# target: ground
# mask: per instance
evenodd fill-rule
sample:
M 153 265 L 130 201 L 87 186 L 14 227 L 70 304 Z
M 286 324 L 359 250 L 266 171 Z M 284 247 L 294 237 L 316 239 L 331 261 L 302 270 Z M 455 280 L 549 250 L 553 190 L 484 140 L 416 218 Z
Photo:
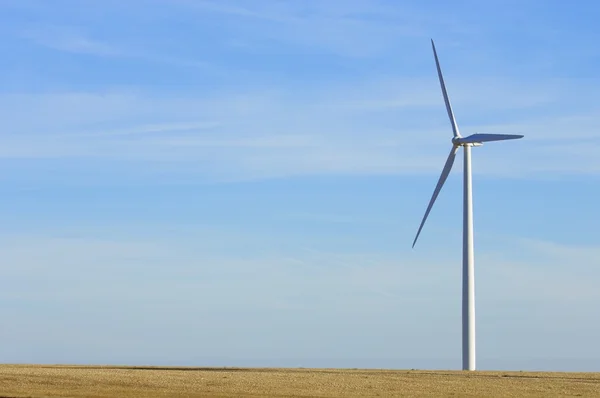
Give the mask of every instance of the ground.
M 442 396 L 503 397 L 600 396 L 600 373 L 567 373 L 430 371 L 406 370 L 295 369 L 196 368 L 186 367 L 139 367 L 81 366 L 0 365 L 0 397 L 237 397 L 373 397 L 377 396 L 428 397 Z

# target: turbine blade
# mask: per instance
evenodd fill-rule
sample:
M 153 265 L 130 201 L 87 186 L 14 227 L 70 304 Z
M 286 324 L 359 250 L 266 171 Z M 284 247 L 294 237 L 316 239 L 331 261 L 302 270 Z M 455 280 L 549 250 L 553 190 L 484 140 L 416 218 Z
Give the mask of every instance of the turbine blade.
M 501 134 L 492 134 L 478 133 L 462 138 L 458 138 L 455 142 L 459 144 L 470 143 L 479 143 L 486 142 L 507 140 L 514 139 L 519 139 L 524 137 L 523 135 Z
M 436 50 L 433 39 L 431 41 L 435 59 L 438 75 L 446 107 L 453 131 L 454 138 L 460 138 L 461 136 L 454 116 L 445 85 L 438 58 Z
M 414 247 L 422 229 L 435 201 L 441 190 L 450 172 L 454 162 L 459 146 L 454 145 L 448 157 L 441 174 L 436 187 L 433 194 L 420 225 L 412 246 L 414 249 Z

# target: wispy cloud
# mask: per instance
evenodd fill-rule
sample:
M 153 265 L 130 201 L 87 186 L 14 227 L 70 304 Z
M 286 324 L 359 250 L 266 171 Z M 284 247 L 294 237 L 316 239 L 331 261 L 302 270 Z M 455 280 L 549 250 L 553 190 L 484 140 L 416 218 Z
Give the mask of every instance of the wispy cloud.
M 78 54 L 84 54 L 100 56 L 129 56 L 129 54 L 116 46 L 97 40 L 88 37 L 76 29 L 62 26 L 49 26 L 44 28 L 32 29 L 22 32 L 23 37 L 28 39 L 39 45 L 60 51 Z
M 141 125 L 127 128 L 109 129 L 90 131 L 80 131 L 71 133 L 59 134 L 58 133 L 57 138 L 73 138 L 78 137 L 83 138 L 106 137 L 120 137 L 144 135 L 150 135 L 155 133 L 197 131 L 207 129 L 215 128 L 221 125 L 217 122 L 208 122 L 169 123 L 165 123 Z
M 165 83 L 157 84 L 150 77 L 145 87 L 122 87 L 123 81 L 111 90 L 112 72 L 106 74 L 105 89 L 96 91 L 71 91 L 0 95 L 0 115 L 3 120 L 0 155 L 5 161 L 55 159 L 83 166 L 92 162 L 122 161 L 133 172 L 163 167 L 204 178 L 248 179 L 323 174 L 387 174 L 438 173 L 447 151 L 449 130 L 428 41 L 421 39 L 435 17 L 414 6 L 392 4 L 385 1 L 317 2 L 175 1 L 156 0 L 142 11 L 144 32 L 156 35 L 139 37 L 128 30 L 101 30 L 99 20 L 85 13 L 93 23 L 62 25 L 58 19 L 26 30 L 26 37 L 37 44 L 60 51 L 114 59 L 136 57 L 149 63 L 160 62 L 184 65 L 189 61 L 172 53 L 203 54 L 205 50 L 228 66 L 222 70 L 212 68 L 222 79 L 192 74 L 172 86 L 174 70 L 159 70 L 156 75 L 169 76 Z M 600 84 L 594 79 L 555 79 L 497 76 L 498 71 L 472 76 L 463 71 L 464 60 L 449 50 L 441 50 L 448 88 L 462 132 L 525 133 L 526 139 L 510 145 L 511 162 L 507 162 L 506 144 L 485 145 L 475 173 L 517 177 L 557 173 L 597 173 L 595 122 L 598 111 L 589 105 L 595 101 Z M 295 43 L 306 49 L 353 56 L 397 54 L 386 59 L 401 66 L 418 59 L 410 68 L 398 72 L 372 65 L 371 61 L 352 60 L 352 68 L 335 64 L 325 70 L 304 68 L 301 76 L 286 55 Z M 161 47 L 152 42 L 160 34 L 162 25 L 150 17 L 162 12 L 182 22 L 206 20 L 207 30 L 194 31 L 202 40 L 187 40 L 189 31 L 167 37 Z M 245 51 L 231 51 L 224 43 L 244 40 L 259 48 L 262 73 L 243 69 L 258 60 Z M 568 130 L 569 137 L 588 140 L 562 148 L 565 161 L 556 162 L 557 143 Z M 116 2 L 105 7 L 123 20 L 137 7 L 116 7 Z M 270 63 L 282 63 L 272 76 Z M 293 48 L 294 55 L 302 54 L 304 49 Z M 261 46 L 269 47 L 271 52 L 261 53 Z M 399 44 L 404 51 L 391 51 Z M 214 28 L 215 37 L 205 35 Z M 190 56 L 190 65 L 196 62 L 195 56 Z M 127 77 L 139 74 L 136 68 Z M 452 24 L 444 17 L 442 24 Z
M 13 239 L 1 245 L 5 260 L 0 268 L 0 296 L 18 306 L 25 301 L 28 305 L 11 315 L 12 324 L 44 324 L 48 328 L 71 326 L 104 344 L 110 328 L 109 340 L 127 341 L 131 333 L 164 323 L 192 328 L 196 333 L 182 336 L 178 327 L 163 328 L 160 338 L 179 342 L 164 348 L 164 355 L 173 356 L 183 345 L 189 353 L 190 341 L 198 340 L 198 334 L 210 339 L 210 345 L 202 349 L 202 353 L 241 355 L 257 345 L 280 355 L 297 355 L 301 352 L 331 356 L 336 350 L 335 344 L 318 350 L 311 342 L 346 335 L 349 328 L 363 339 L 379 342 L 359 352 L 372 358 L 379 350 L 390 352 L 387 340 L 376 339 L 382 331 L 400 341 L 426 333 L 428 337 L 410 345 L 400 345 L 398 354 L 451 355 L 453 341 L 459 341 L 460 287 L 459 266 L 449 266 L 447 257 L 431 252 L 424 255 L 399 257 L 397 253 L 385 254 L 366 251 L 326 251 L 313 249 L 278 251 L 272 249 L 280 237 L 266 236 L 259 242 L 256 236 L 215 235 L 215 231 L 193 232 L 183 241 L 165 238 L 131 236 L 117 240 L 81 232 L 79 238 L 46 237 Z M 516 260 L 524 252 L 515 252 L 510 258 L 480 251 L 478 278 L 480 331 L 487 355 L 503 355 L 503 345 L 511 345 L 510 331 L 519 329 L 518 351 L 522 355 L 549 350 L 564 339 L 562 332 L 571 328 L 598 329 L 597 317 L 589 316 L 598 297 L 597 282 L 580 272 L 561 266 L 560 260 L 549 258 L 546 268 L 536 270 Z M 248 332 L 262 331 L 266 321 L 269 332 L 286 329 L 286 338 L 306 342 L 306 347 L 284 345 L 278 351 L 272 346 L 275 334 L 259 333 L 248 341 L 243 340 Z M 241 255 L 232 248 L 246 247 L 250 241 L 262 254 Z M 88 362 L 98 354 L 98 345 L 90 345 L 80 352 Z M 210 248 L 225 236 L 231 251 L 218 253 Z M 19 352 L 31 346 L 30 340 L 11 335 Z M 114 329 L 108 319 L 129 319 L 129 328 Z M 53 318 L 49 319 L 30 309 L 42 302 Z M 307 336 L 305 327 L 314 328 L 312 321 L 329 327 Z M 141 347 L 132 343 L 123 349 L 130 355 L 139 355 Z M 588 340 L 585 336 L 569 349 L 580 350 L 586 346 Z M 142 334 L 145 344 L 151 344 L 158 336 Z M 230 339 L 243 341 L 240 347 L 230 348 Z M 60 334 L 62 343 L 73 352 L 73 345 L 64 343 L 64 334 Z M 578 271 L 594 266 L 579 264 Z M 83 302 L 86 312 L 79 312 Z
M 234 1 L 223 2 L 179 0 L 176 2 L 198 12 L 233 18 L 241 22 L 235 29 L 236 35 L 234 42 L 247 48 L 257 47 L 262 49 L 265 41 L 284 43 L 302 47 L 311 51 L 325 51 L 345 56 L 358 57 L 378 55 L 394 47 L 400 38 L 413 37 L 426 37 L 428 30 L 425 26 L 424 15 L 407 7 L 391 7 L 382 2 L 351 1 L 347 2 L 329 2 L 325 3 L 312 1 L 303 2 L 283 1 L 275 3 L 260 1 L 250 3 Z M 252 37 L 243 34 L 249 29 L 253 31 Z
M 293 88 L 269 88 L 208 95 L 185 94 L 176 96 L 136 90 L 88 93 L 9 94 L 0 97 L 4 126 L 1 155 L 5 159 L 31 158 L 96 159 L 116 159 L 148 162 L 168 160 L 172 170 L 192 171 L 202 178 L 250 179 L 312 174 L 372 174 L 437 173 L 447 151 L 448 124 L 436 80 L 427 81 L 391 79 L 387 85 L 381 81 L 353 83 L 350 87 L 337 83 L 323 87 L 307 86 L 300 95 L 289 95 Z M 570 115 L 564 112 L 551 116 L 539 110 L 552 109 L 564 86 L 564 82 L 548 87 L 545 82 L 530 83 L 519 88 L 515 81 L 509 90 L 505 82 L 485 79 L 483 84 L 474 79 L 469 85 L 455 84 L 453 102 L 463 133 L 480 132 L 523 133 L 527 138 L 510 147 L 511 162 L 506 162 L 506 144 L 488 145 L 479 150 L 477 173 L 524 177 L 559 171 L 570 173 L 597 173 L 600 167 L 591 146 L 598 144 L 594 137 L 595 111 Z M 566 129 L 571 137 L 590 137 L 584 148 L 571 146 L 561 153 L 569 159 L 556 163 L 556 140 L 564 136 Z M 494 125 L 474 124 L 480 113 L 502 112 L 502 121 Z M 518 107 L 522 111 L 508 119 L 504 112 Z M 541 115 L 536 117 L 522 112 L 526 105 Z M 496 95 L 481 102 L 485 90 L 492 90 Z M 554 93 L 545 97 L 539 95 L 544 92 Z M 495 90 L 499 84 L 505 90 Z
M 308 239 L 306 247 L 286 244 L 286 250 L 278 249 L 287 238 L 263 235 L 230 234 L 227 229 L 186 229 L 187 238 L 179 241 L 147 232 L 136 232 L 137 236 L 120 236 L 112 239 L 100 234 L 80 231 L 77 238 L 67 238 L 46 233 L 35 237 L 11 237 L 2 246 L 6 261 L 0 269 L 4 279 L 25 276 L 41 281 L 50 276 L 71 273 L 73 278 L 84 278 L 86 284 L 102 282 L 111 285 L 114 293 L 128 295 L 135 286 L 115 283 L 121 277 L 143 289 L 147 288 L 146 283 L 158 284 L 175 283 L 190 287 L 179 277 L 184 275 L 195 284 L 205 285 L 208 279 L 215 285 L 212 293 L 225 289 L 223 299 L 233 290 L 255 289 L 257 284 L 270 289 L 254 292 L 253 298 L 268 306 L 268 299 L 302 293 L 303 306 L 323 305 L 327 295 L 329 305 L 340 306 L 333 291 L 346 296 L 357 304 L 366 298 L 365 293 L 374 294 L 373 300 L 407 300 L 428 297 L 433 286 L 437 289 L 436 296 L 460 292 L 460 286 L 455 277 L 456 269 L 447 265 L 447 256 L 434 252 L 402 257 L 395 251 L 388 253 L 366 252 L 360 249 L 340 252 L 311 248 L 311 244 L 323 238 Z M 543 241 L 516 238 L 511 246 L 522 248 L 512 253 L 499 253 L 480 251 L 478 263 L 482 264 L 479 273 L 480 287 L 486 300 L 558 300 L 585 301 L 600 294 L 596 288 L 597 281 L 589 278 L 593 269 L 597 268 L 600 248 L 593 246 L 585 248 Z M 93 291 L 67 280 L 61 283 L 64 294 L 86 296 L 95 292 L 103 295 L 109 286 L 101 284 Z M 242 255 L 238 250 L 251 242 L 256 252 Z M 250 304 L 233 299 L 221 304 L 246 307 Z M 517 259 L 538 257 L 539 267 Z M 157 300 L 156 291 L 141 291 L 137 293 Z M 145 268 L 145 275 L 136 275 L 140 267 Z M 28 294 L 40 295 L 35 289 Z M 232 249 L 223 252 L 224 246 Z M 4 289 L 3 294 L 12 294 Z
M 214 285 L 209 294 L 217 294 L 221 288 L 247 290 L 257 283 L 264 287 L 272 286 L 261 294 L 254 294 L 254 300 L 269 307 L 270 300 L 300 294 L 300 287 L 296 287 L 292 293 L 289 289 L 291 285 L 313 286 L 306 291 L 313 291 L 302 299 L 306 306 L 318 297 L 324 298 L 334 289 L 345 295 L 375 293 L 377 297 L 383 291 L 404 289 L 404 293 L 416 292 L 416 283 L 424 283 L 428 271 L 422 267 L 399 267 L 395 258 L 371 253 L 359 253 L 351 254 L 297 249 L 287 253 L 274 249 L 280 241 L 264 235 L 262 239 L 221 233 L 217 230 L 207 231 L 191 231 L 191 236 L 202 241 L 200 245 L 187 240 L 178 243 L 170 239 L 151 237 L 118 239 L 84 236 L 73 238 L 42 236 L 31 238 L 9 238 L 10 244 L 2 244 L 7 260 L 0 269 L 5 279 L 29 275 L 30 280 L 39 282 L 53 275 L 70 274 L 70 278 L 56 286 L 46 285 L 54 292 L 53 297 L 58 298 L 56 289 L 62 289 L 65 296 L 105 295 L 108 289 L 117 294 L 130 294 L 131 289 L 142 288 L 138 293 L 157 300 L 156 291 L 146 290 L 148 285 L 176 283 L 188 288 L 192 285 L 207 285 L 208 279 Z M 239 250 L 228 256 L 222 253 L 222 240 L 226 235 L 230 249 L 242 247 L 252 242 L 262 254 L 240 255 Z M 73 279 L 80 279 L 85 284 L 96 283 L 98 288 L 93 291 L 76 283 L 72 284 Z M 251 304 L 232 299 L 220 304 L 227 306 Z M 332 306 L 339 305 L 334 296 L 327 299 Z M 146 275 L 135 276 L 140 267 L 144 267 Z M 39 291 L 30 289 L 29 294 L 41 297 Z M 126 277 L 126 284 L 118 283 L 120 277 Z M 181 275 L 187 275 L 187 282 L 181 279 Z M 15 294 L 5 290 L 4 294 Z M 21 264 L 16 269 L 13 264 Z M 223 292 L 227 297 L 231 292 Z
M 149 62 L 166 64 L 175 66 L 192 67 L 207 69 L 211 69 L 210 63 L 197 59 L 190 59 L 150 50 L 139 44 L 135 45 L 119 43 L 114 43 L 114 39 L 110 40 L 105 40 L 93 38 L 88 34 L 80 29 L 69 26 L 60 25 L 52 25 L 50 26 L 40 26 L 36 28 L 32 28 L 21 33 L 22 37 L 38 45 L 51 49 L 63 52 L 81 55 L 88 55 L 100 57 L 140 59 Z
M 571 269 L 581 267 L 590 269 L 600 267 L 600 247 L 593 245 L 585 245 L 569 244 L 547 241 L 536 239 L 522 239 L 521 244 L 526 248 L 539 256 L 544 256 L 539 261 L 545 263 L 549 260 L 553 263 L 563 266 L 567 266 Z

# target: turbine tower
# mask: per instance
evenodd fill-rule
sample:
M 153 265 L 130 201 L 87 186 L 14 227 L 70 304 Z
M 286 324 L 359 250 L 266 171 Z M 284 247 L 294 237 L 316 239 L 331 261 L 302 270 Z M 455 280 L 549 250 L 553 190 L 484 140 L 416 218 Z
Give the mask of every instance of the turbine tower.
M 462 281 L 462 366 L 463 370 L 475 370 L 476 366 L 475 355 L 475 308 L 474 285 L 474 258 L 473 235 L 472 179 L 471 166 L 471 147 L 480 146 L 485 142 L 499 141 L 522 138 L 524 135 L 491 134 L 477 133 L 463 138 L 459 131 L 448 96 L 442 74 L 437 54 L 433 40 L 431 40 L 439 80 L 445 103 L 446 108 L 453 132 L 452 148 L 446 162 L 413 242 L 413 248 L 435 201 L 452 168 L 458 150 L 461 146 L 464 150 L 463 177 L 464 181 L 463 224 L 463 258 Z

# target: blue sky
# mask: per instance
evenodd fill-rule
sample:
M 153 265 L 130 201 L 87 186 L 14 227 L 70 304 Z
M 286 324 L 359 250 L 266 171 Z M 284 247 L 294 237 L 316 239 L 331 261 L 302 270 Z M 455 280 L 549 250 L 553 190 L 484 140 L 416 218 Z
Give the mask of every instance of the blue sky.
M 448 152 L 451 136 L 429 40 L 434 37 L 456 118 L 463 133 L 522 133 L 524 140 L 486 145 L 473 151 L 478 361 L 480 369 L 600 370 L 600 290 L 600 249 L 598 199 L 600 192 L 600 58 L 597 2 L 581 1 L 576 7 L 560 1 L 306 1 L 149 0 L 145 1 L 7 0 L 0 1 L 0 121 L 0 312 L 3 316 L 0 353 L 3 362 L 432 368 L 460 368 L 462 193 L 460 156 L 414 249 L 411 244 Z

